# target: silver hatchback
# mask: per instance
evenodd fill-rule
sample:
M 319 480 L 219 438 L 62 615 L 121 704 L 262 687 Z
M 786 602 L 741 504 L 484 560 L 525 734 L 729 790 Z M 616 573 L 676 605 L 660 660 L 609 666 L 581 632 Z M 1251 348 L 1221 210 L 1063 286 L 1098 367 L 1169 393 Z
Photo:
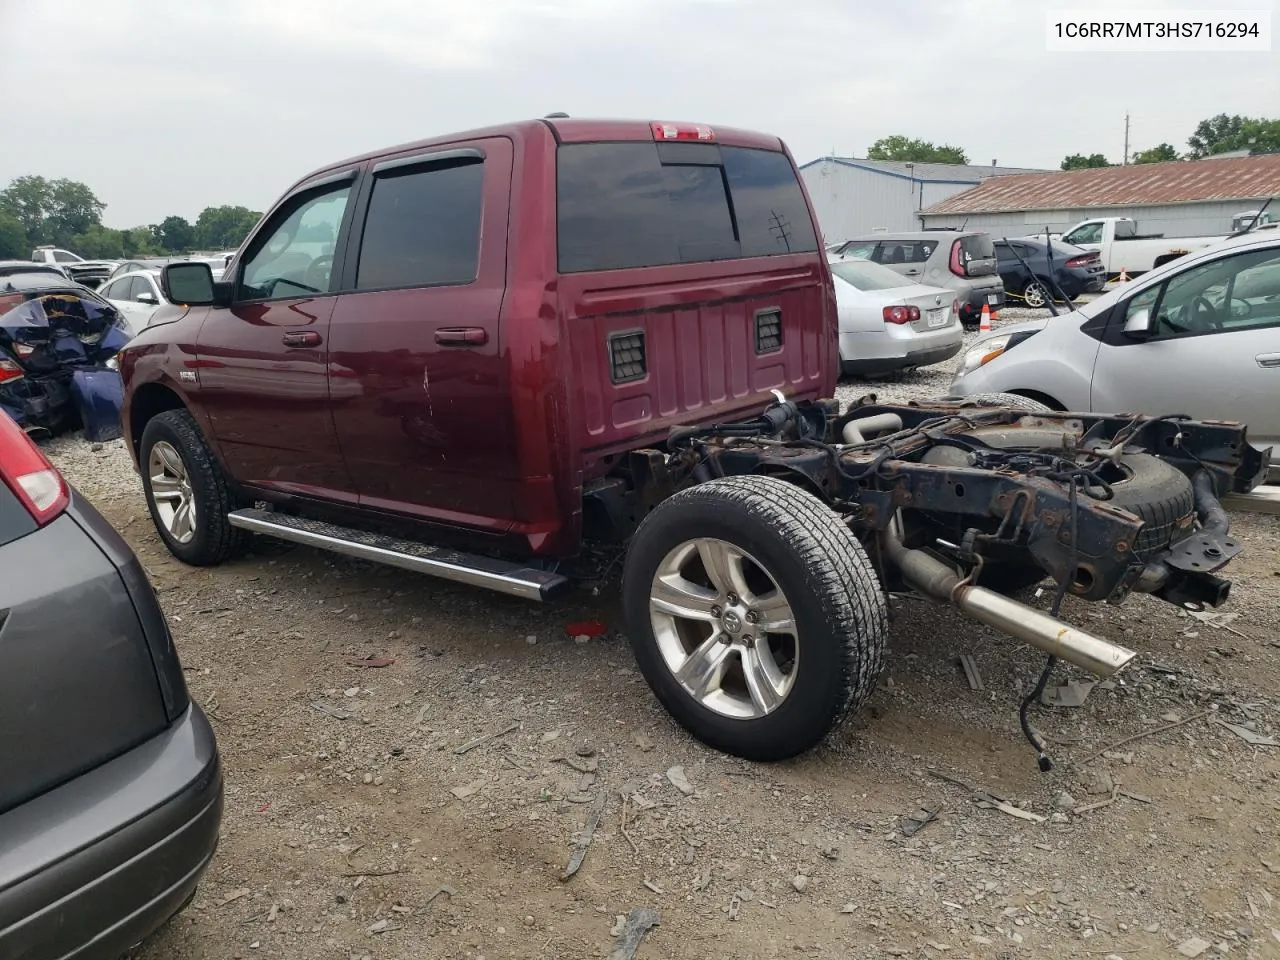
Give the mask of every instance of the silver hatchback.
M 967 326 L 977 326 L 983 305 L 996 312 L 1005 302 L 1004 286 L 999 275 L 996 252 L 990 235 L 980 232 L 940 231 L 922 231 L 866 235 L 845 241 L 829 253 L 837 258 L 854 257 L 880 264 L 918 283 L 950 290 L 958 301 L 961 322 Z

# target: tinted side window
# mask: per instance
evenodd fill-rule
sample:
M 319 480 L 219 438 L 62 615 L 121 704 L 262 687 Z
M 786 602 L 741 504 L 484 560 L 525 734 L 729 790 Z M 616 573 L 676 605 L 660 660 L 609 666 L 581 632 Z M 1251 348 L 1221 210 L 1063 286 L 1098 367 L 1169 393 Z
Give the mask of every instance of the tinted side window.
M 818 240 L 794 170 L 783 154 L 700 144 L 662 144 L 636 142 L 570 144 L 559 147 L 557 169 L 558 245 L 560 270 L 566 273 L 663 265 L 818 251 Z
M 124 300 L 128 298 L 128 289 L 130 281 L 126 279 L 111 282 L 102 288 L 99 292 L 104 298 L 115 300 Z
M 740 233 L 741 257 L 752 257 L 816 251 L 819 243 L 797 178 L 786 156 L 778 152 L 740 148 L 725 147 L 720 150 Z
M 331 291 L 332 268 L 338 235 L 351 190 L 349 183 L 339 187 L 301 196 L 279 212 L 273 222 L 255 239 L 254 248 L 244 264 L 238 299 L 252 300 L 302 297 Z
M 484 164 L 477 159 L 458 163 L 400 170 L 376 177 L 366 218 L 356 278 L 356 288 L 367 289 L 470 283 L 477 275 L 483 200 Z

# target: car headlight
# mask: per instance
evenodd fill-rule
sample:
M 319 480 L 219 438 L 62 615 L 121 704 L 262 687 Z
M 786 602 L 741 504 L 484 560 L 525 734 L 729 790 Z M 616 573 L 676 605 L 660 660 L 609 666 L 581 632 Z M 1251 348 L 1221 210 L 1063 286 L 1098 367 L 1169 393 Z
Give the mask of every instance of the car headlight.
M 961 376 L 971 373 L 987 363 L 1002 355 L 1011 345 L 1011 337 L 1006 335 L 994 337 L 980 342 L 965 352 L 958 371 Z
M 119 370 L 118 357 L 113 355 L 104 362 L 105 367 L 112 370 Z

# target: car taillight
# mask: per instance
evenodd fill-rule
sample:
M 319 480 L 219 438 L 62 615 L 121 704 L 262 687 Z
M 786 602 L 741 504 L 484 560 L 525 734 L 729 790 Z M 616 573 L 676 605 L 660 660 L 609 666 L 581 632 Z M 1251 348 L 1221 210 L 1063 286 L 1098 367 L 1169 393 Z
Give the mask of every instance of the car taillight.
M 963 277 L 967 276 L 963 259 L 963 252 L 962 241 L 956 239 L 953 243 L 950 254 L 949 267 L 952 273 L 957 276 Z
M 14 351 L 18 357 L 24 359 L 29 357 L 35 352 L 36 348 L 30 344 L 14 342 Z
M 9 359 L 0 358 L 0 384 L 20 379 L 25 375 L 22 369 L 16 362 Z
M 685 125 L 657 122 L 652 122 L 651 127 L 654 140 L 661 141 L 689 141 L 714 142 L 716 137 L 711 127 L 700 125 Z
M 901 325 L 920 320 L 921 313 L 918 307 L 913 305 L 896 305 L 883 307 L 883 318 L 886 323 Z
M 952 304 L 951 309 L 953 315 L 958 315 L 960 312 L 960 302 L 958 299 L 954 299 Z
M 1072 268 L 1084 267 L 1096 262 L 1101 258 L 1096 254 L 1073 257 L 1067 260 L 1065 266 Z
M 12 491 L 39 525 L 47 524 L 65 509 L 69 501 L 69 493 L 64 479 L 18 425 L 6 414 L 0 412 L 0 478 Z

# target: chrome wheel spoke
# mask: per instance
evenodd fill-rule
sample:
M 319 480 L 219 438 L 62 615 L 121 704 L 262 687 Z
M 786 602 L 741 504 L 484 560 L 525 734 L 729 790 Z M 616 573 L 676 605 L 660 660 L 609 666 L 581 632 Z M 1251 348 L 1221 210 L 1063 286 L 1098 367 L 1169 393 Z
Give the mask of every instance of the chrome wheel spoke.
M 722 597 L 733 592 L 742 595 L 749 592 L 742 567 L 743 556 L 722 540 L 700 540 L 696 545 L 705 570 L 712 584 Z
M 715 592 L 688 581 L 678 574 L 655 578 L 651 599 L 651 607 L 655 611 L 677 617 L 710 622 L 716 618 L 713 609 L 717 598 Z
M 690 654 L 675 675 L 677 680 L 696 698 L 701 701 L 711 694 L 719 690 L 731 648 L 720 641 L 720 635 L 717 631 Z
M 788 686 L 788 678 L 781 673 L 767 644 L 760 643 L 743 651 L 742 660 L 744 675 L 752 703 L 760 714 L 767 714 L 779 706 L 786 694 Z
M 185 478 L 186 472 L 184 464 L 174 449 L 167 444 L 157 444 L 154 449 L 166 471 L 174 477 L 180 479 Z
M 165 500 L 180 500 L 183 494 L 181 481 L 162 473 L 151 477 L 151 486 L 153 495 L 156 499 Z
M 794 635 L 796 630 L 793 611 L 781 590 L 776 588 L 771 593 L 755 598 L 750 605 L 759 618 L 756 628 L 759 633 L 788 634 Z

